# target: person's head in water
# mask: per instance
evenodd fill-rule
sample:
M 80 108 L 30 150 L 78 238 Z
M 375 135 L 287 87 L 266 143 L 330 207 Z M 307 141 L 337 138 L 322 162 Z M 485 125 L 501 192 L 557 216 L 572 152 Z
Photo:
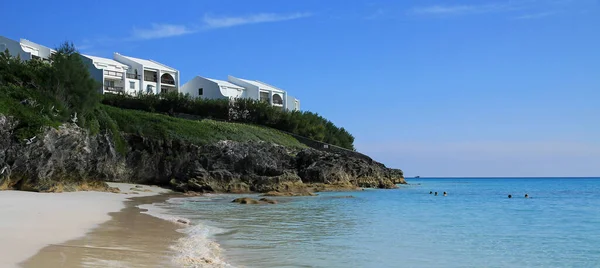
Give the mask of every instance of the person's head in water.
M 509 193 L 508 198 L 512 198 L 512 194 L 511 196 Z
M 435 194 L 436 197 L 438 194 L 438 192 L 433 193 Z
M 528 194 L 525 194 L 525 198 L 529 198 Z
M 445 192 L 442 193 L 444 194 L 442 195 L 447 196 L 447 193 Z
M 433 194 L 433 192 L 431 190 L 429 194 Z

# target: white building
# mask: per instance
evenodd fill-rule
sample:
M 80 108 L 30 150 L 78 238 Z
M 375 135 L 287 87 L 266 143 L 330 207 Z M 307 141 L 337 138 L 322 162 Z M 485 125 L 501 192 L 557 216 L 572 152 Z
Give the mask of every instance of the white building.
M 137 93 L 140 89 L 140 75 L 130 72 L 129 66 L 111 59 L 81 54 L 82 60 L 87 67 L 88 65 L 88 71 L 93 78 L 102 84 L 101 93 L 131 94 L 132 95 Z
M 140 82 L 136 91 L 139 91 L 150 94 L 156 94 L 170 92 L 179 92 L 179 87 L 180 75 L 179 71 L 166 65 L 159 63 L 155 61 L 136 58 L 122 55 L 118 53 L 114 53 L 114 60 L 128 66 L 131 77 L 139 77 Z M 126 83 L 126 86 L 132 86 Z
M 228 81 L 234 84 L 245 88 L 246 94 L 246 98 L 255 99 L 268 102 L 272 105 L 276 107 L 280 107 L 287 110 L 300 110 L 300 101 L 291 96 L 288 95 L 287 92 L 281 89 L 263 82 L 255 80 L 250 80 L 238 78 L 232 76 L 228 76 Z
M 212 99 L 225 98 L 233 99 L 240 98 L 245 98 L 265 101 L 276 107 L 289 110 L 300 110 L 300 101 L 289 95 L 283 90 L 267 84 L 263 82 L 241 79 L 229 75 L 229 81 L 225 81 L 197 76 L 182 86 L 181 92 L 186 93 L 195 98 L 199 97 Z
M 244 88 L 231 83 L 226 81 L 214 79 L 206 78 L 200 76 L 196 76 L 181 87 L 181 92 L 186 93 L 195 98 L 199 97 L 212 99 L 227 98 L 231 99 L 240 98 L 245 98 L 245 93 Z
M 49 60 L 50 56 L 57 51 L 42 45 L 35 43 L 25 39 L 20 39 L 20 41 L 13 40 L 2 36 L 0 36 L 0 51 L 3 52 L 8 50 L 11 56 L 18 56 L 25 61 L 33 59 Z

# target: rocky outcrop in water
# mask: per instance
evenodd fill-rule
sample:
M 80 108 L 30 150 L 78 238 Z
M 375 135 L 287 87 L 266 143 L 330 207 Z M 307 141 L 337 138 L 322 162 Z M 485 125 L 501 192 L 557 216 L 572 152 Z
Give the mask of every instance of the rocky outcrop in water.
M 350 189 L 361 187 L 394 188 L 395 184 L 404 183 L 403 175 L 401 170 L 387 168 L 382 164 L 369 159 L 360 158 L 308 149 L 293 149 L 265 142 L 244 142 L 222 141 L 212 145 L 198 146 L 179 140 L 157 140 L 134 135 L 124 135 L 127 152 L 123 154 L 117 152 L 112 136 L 105 134 L 92 135 L 73 124 L 65 124 L 57 129 L 48 128 L 35 140 L 28 142 L 14 140 L 13 132 L 17 122 L 0 114 L 0 189 L 16 189 L 38 191 L 67 191 L 93 189 L 108 189 L 102 181 L 124 182 L 168 186 L 178 191 L 243 193 L 250 192 L 302 193 L 313 190 Z

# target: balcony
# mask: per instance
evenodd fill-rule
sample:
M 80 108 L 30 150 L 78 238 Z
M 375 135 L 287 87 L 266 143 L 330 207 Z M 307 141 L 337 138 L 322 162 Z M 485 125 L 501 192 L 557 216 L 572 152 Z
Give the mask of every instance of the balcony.
M 140 75 L 137 75 L 133 73 L 127 73 L 126 76 L 128 79 L 135 79 L 139 80 L 140 79 Z
M 157 82 L 157 78 L 156 77 L 148 76 L 144 76 L 144 81 L 153 82 Z
M 173 76 L 171 74 L 167 73 L 161 75 L 161 83 L 164 84 L 175 85 L 175 81 Z
M 104 72 L 104 76 L 105 75 L 116 77 L 122 78 L 123 77 L 123 73 L 119 72 L 117 72 L 105 70 Z
M 106 86 L 104 87 L 105 91 L 108 91 L 114 93 L 120 93 L 124 92 L 124 87 L 114 86 Z
M 175 83 L 174 79 L 168 78 L 170 77 L 163 77 L 165 76 L 161 77 L 161 83 L 175 85 Z

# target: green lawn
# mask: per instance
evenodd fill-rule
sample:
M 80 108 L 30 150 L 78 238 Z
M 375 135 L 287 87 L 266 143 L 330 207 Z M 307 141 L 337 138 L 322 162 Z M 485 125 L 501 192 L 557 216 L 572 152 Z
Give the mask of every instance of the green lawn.
M 274 129 L 258 126 L 235 123 L 230 123 L 211 120 L 203 120 L 199 121 L 176 118 L 159 114 L 133 110 L 127 110 L 105 105 L 101 105 L 100 109 L 105 112 L 112 119 L 119 131 L 127 133 L 138 134 L 142 136 L 163 139 L 178 139 L 187 141 L 199 145 L 211 144 L 222 140 L 245 141 L 262 141 L 271 142 L 289 147 L 301 148 L 305 146 L 299 142 L 294 138 L 286 134 Z
M 199 121 L 176 118 L 160 114 L 134 110 L 122 109 L 106 105 L 99 105 L 92 114 L 86 116 L 86 126 L 94 135 L 100 131 L 109 130 L 114 133 L 119 132 L 137 134 L 151 138 L 174 140 L 179 139 L 199 145 L 211 144 L 222 140 L 245 141 L 263 141 L 276 143 L 288 147 L 299 148 L 306 147 L 289 135 L 274 129 L 259 126 L 210 120 Z M 15 134 L 20 141 L 37 135 L 44 126 L 56 127 L 69 120 L 70 116 L 68 111 L 62 107 L 58 101 L 35 90 L 8 85 L 0 85 L 0 114 L 14 116 L 19 122 Z M 119 152 L 126 152 L 125 143 L 121 136 L 116 136 L 114 141 Z M 35 101 L 34 105 L 20 103 L 26 99 Z

